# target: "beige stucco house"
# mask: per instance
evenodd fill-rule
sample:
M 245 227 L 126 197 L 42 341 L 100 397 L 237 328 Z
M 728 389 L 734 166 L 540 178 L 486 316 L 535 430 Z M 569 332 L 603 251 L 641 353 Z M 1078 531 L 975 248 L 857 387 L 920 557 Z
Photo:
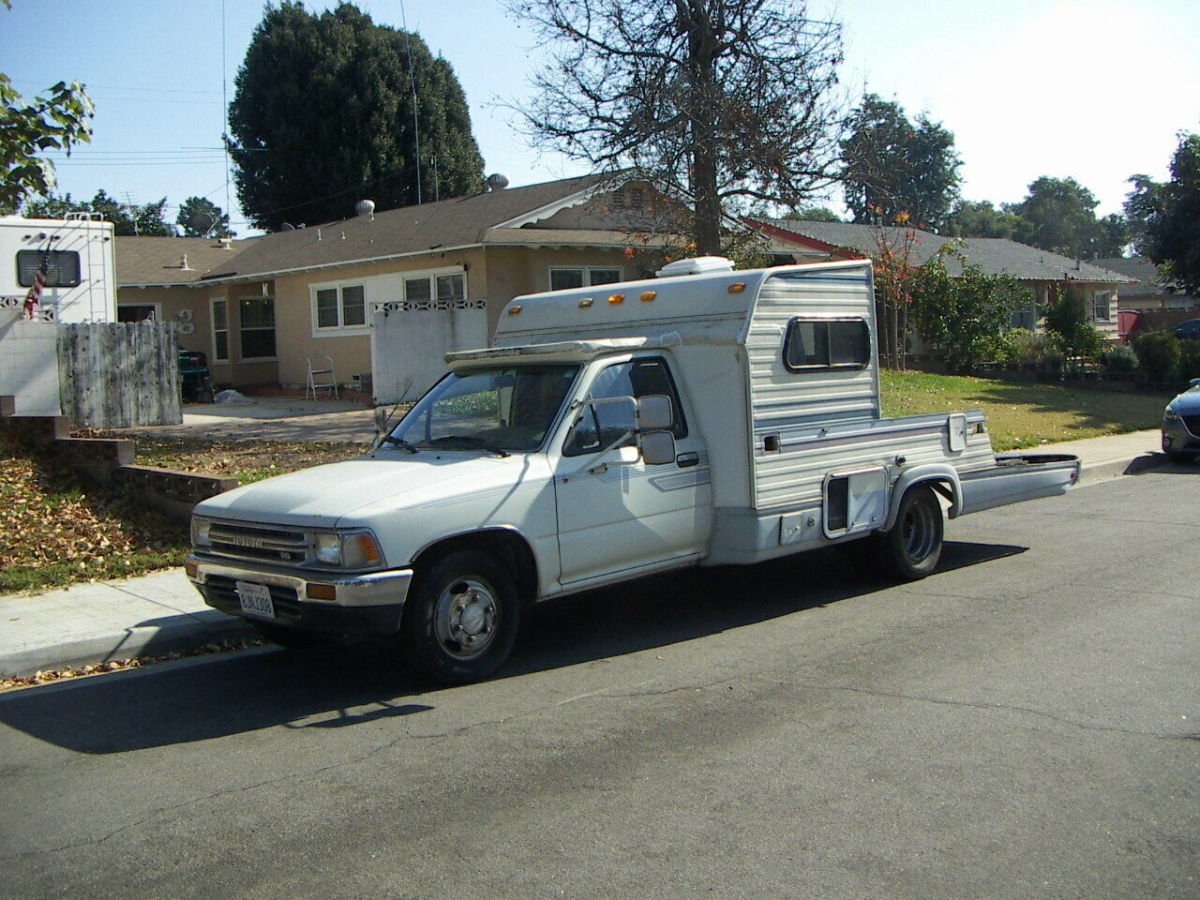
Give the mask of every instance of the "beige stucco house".
M 673 248 L 678 256 L 682 241 L 665 225 L 686 209 L 643 182 L 586 176 L 385 211 L 241 240 L 121 237 L 116 248 L 119 318 L 135 321 L 149 316 L 178 322 L 181 347 L 205 352 L 217 385 L 302 387 L 307 382 L 309 357 L 330 356 L 340 384 L 352 384 L 376 369 L 372 338 L 372 319 L 382 307 L 443 317 L 448 334 L 455 316 L 475 316 L 477 339 L 487 341 L 506 302 L 519 294 L 556 288 L 608 283 L 650 275 Z M 445 347 L 430 347 L 439 358 Z

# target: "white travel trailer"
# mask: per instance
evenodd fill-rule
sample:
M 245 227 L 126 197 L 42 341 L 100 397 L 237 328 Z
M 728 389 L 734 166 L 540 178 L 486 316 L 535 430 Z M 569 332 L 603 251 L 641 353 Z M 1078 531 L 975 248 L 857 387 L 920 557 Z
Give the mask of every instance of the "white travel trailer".
M 72 214 L 63 219 L 39 219 L 0 215 L 0 301 L 4 308 L 23 311 L 25 301 L 40 272 L 43 283 L 35 315 L 39 320 L 72 323 L 116 321 L 116 300 L 113 225 L 90 214 Z
M 503 662 L 512 647 L 523 607 L 535 601 L 680 567 L 751 563 L 851 540 L 870 539 L 895 575 L 912 580 L 934 572 L 941 552 L 944 518 L 1064 491 L 1079 477 L 1076 457 L 995 457 L 981 411 L 881 418 L 871 264 L 867 260 L 736 271 L 726 259 L 702 258 L 668 265 L 656 279 L 517 297 L 503 311 L 493 347 L 448 355 L 451 370 L 361 459 L 292 473 L 213 497 L 196 506 L 188 574 L 211 606 L 248 619 L 267 637 L 288 647 L 310 642 L 321 632 L 395 635 L 405 659 L 426 675 L 449 683 L 483 678 Z

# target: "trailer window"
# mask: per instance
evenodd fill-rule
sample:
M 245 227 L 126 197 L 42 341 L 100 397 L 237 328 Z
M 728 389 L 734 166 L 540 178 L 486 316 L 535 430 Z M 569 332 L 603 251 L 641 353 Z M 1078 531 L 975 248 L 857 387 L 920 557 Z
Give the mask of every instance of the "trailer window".
M 46 287 L 75 287 L 81 283 L 79 253 L 74 251 L 52 251 L 25 250 L 17 252 L 18 284 L 24 288 L 33 285 L 35 274 L 39 269 L 43 269 L 44 283 Z
M 789 372 L 801 372 L 826 369 L 864 369 L 870 362 L 870 335 L 866 320 L 859 318 L 833 319 L 802 318 L 798 317 L 791 320 L 784 343 L 783 360 Z

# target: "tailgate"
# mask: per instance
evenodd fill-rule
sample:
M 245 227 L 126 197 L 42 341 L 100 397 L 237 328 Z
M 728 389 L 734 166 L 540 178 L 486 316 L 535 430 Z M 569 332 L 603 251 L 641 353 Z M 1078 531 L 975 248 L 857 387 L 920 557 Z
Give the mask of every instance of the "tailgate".
M 998 455 L 994 466 L 960 475 L 961 501 L 960 515 L 976 512 L 1011 503 L 1061 494 L 1077 482 L 1080 471 L 1080 462 L 1077 456 L 1061 454 L 1041 454 L 1037 455 Z

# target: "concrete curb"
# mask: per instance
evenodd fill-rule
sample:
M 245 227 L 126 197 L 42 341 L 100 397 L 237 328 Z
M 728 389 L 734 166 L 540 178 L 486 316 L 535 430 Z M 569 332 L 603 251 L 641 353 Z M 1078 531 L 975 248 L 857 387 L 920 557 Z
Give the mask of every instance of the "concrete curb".
M 209 644 L 223 641 L 258 638 L 257 632 L 243 620 L 213 610 L 211 616 L 204 613 L 179 615 L 157 625 L 126 628 L 120 632 L 68 640 L 59 644 L 29 648 L 0 654 L 0 677 L 24 676 L 44 671 L 146 656 L 164 656 L 174 653 L 188 653 Z

